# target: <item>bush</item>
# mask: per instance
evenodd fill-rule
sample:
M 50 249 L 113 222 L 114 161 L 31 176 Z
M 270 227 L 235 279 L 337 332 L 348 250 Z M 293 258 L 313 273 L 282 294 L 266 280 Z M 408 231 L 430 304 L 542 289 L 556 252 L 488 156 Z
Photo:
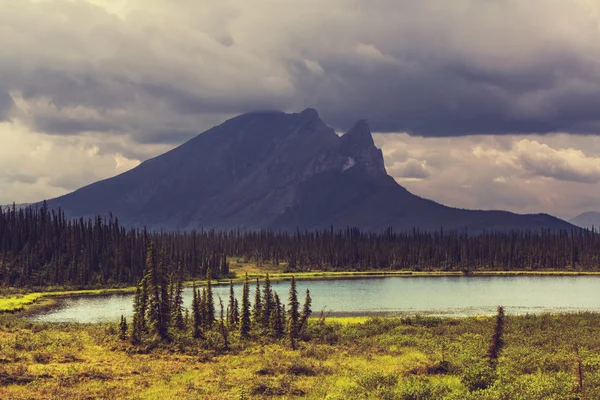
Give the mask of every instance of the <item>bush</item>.
M 377 371 L 373 372 L 369 371 L 370 372 L 365 372 L 359 375 L 357 379 L 357 384 L 362 387 L 368 391 L 373 391 L 378 389 L 387 388 L 395 386 L 398 380 L 397 376 L 393 374 L 385 374 L 381 372 Z
M 473 391 L 487 389 L 493 384 L 496 379 L 496 372 L 490 365 L 484 362 L 480 362 L 466 369 L 461 377 L 461 381 L 469 391 Z
M 435 400 L 440 399 L 447 395 L 451 389 L 441 382 L 436 382 L 426 379 L 418 377 L 410 377 L 410 378 L 401 382 L 397 397 L 402 400 Z

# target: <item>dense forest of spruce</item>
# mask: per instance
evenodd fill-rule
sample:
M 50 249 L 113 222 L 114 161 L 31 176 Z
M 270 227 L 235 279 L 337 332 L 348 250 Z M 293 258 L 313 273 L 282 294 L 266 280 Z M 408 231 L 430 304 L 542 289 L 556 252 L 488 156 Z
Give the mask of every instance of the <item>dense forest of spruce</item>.
M 423 232 L 416 230 L 401 233 L 390 230 L 380 233 L 368 233 L 353 229 L 290 233 L 266 230 L 255 232 L 152 232 L 120 226 L 118 218 L 67 219 L 61 210 L 51 210 L 44 206 L 38 207 L 0 209 L 0 285 L 24 287 L 59 285 L 88 287 L 137 283 L 143 277 L 149 245 L 154 242 L 163 253 L 164 264 L 171 272 L 178 271 L 188 279 L 220 278 L 229 276 L 227 257 L 235 257 L 259 264 L 286 264 L 287 271 L 334 270 L 452 270 L 462 271 L 481 270 L 527 270 L 554 269 L 598 270 L 600 263 L 600 234 L 592 230 L 489 232 L 472 236 L 465 232 Z

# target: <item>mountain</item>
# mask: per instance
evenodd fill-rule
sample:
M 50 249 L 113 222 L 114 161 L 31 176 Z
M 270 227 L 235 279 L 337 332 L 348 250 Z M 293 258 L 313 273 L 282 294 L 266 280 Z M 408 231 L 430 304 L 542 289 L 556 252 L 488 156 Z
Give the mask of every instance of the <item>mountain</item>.
M 571 219 L 569 222 L 577 226 L 590 229 L 593 227 L 597 230 L 600 226 L 600 212 L 589 211 L 591 212 L 585 212 Z
M 95 183 L 48 202 L 50 207 L 62 207 L 67 216 L 76 217 L 113 213 L 126 225 L 175 230 L 239 228 L 245 230 L 268 228 L 287 230 L 355 226 L 365 230 L 381 230 L 391 227 L 397 230 L 407 230 L 416 227 L 424 230 L 465 229 L 469 231 L 548 228 L 556 229 L 573 227 L 566 222 L 545 214 L 522 215 L 501 211 L 473 211 L 451 208 L 413 195 L 387 175 L 381 150 L 375 147 L 367 121 L 358 121 L 350 131 L 340 137 L 321 120 L 316 110 L 308 109 L 300 113 L 262 112 L 243 114 L 208 130 L 176 148 L 118 176 Z

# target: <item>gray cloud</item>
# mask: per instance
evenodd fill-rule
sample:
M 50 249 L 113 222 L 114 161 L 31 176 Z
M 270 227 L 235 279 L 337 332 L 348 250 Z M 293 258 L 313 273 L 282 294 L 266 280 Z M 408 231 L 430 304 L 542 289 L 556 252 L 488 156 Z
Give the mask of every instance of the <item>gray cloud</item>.
M 96 0 L 38 2 L 1 0 L 0 22 L 7 33 L 0 40 L 3 53 L 0 76 L 7 86 L 0 88 L 0 118 L 6 118 L 16 92 L 21 99 L 20 110 L 10 116 L 28 120 L 33 128 L 48 133 L 70 135 L 91 131 L 128 134 L 141 142 L 171 143 L 207 128 L 205 120 L 260 109 L 298 110 L 310 106 L 318 108 L 325 120 L 339 130 L 347 130 L 358 118 L 367 118 L 376 132 L 403 132 L 423 136 L 456 136 L 476 134 L 539 133 L 562 131 L 594 135 L 600 128 L 597 106 L 600 102 L 600 67 L 596 61 L 600 55 L 599 6 L 596 2 L 565 3 L 557 0 L 467 2 L 463 0 L 433 1 L 352 0 L 304 3 L 295 7 L 286 2 L 257 1 L 250 5 L 240 0 L 206 2 L 178 1 L 177 6 L 161 0 L 123 2 Z

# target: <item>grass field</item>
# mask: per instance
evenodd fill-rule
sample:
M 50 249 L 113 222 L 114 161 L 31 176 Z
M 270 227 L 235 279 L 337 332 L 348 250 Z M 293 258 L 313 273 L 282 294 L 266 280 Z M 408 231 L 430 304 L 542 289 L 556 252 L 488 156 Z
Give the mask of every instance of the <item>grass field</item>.
M 225 353 L 205 349 L 191 342 L 179 349 L 177 345 L 161 346 L 144 355 L 116 337 L 117 324 L 84 325 L 31 323 L 15 315 L 0 315 L 0 399 L 254 399 L 279 398 L 336 399 L 392 399 L 411 400 L 440 399 L 600 399 L 600 314 L 580 314 L 507 317 L 503 348 L 496 370 L 490 369 L 484 359 L 493 328 L 493 318 L 446 319 L 417 317 L 400 319 L 384 318 L 358 318 L 330 319 L 324 322 L 312 319 L 308 334 L 310 341 L 300 343 L 298 350 L 291 350 L 286 341 L 271 341 L 260 337 L 250 342 L 242 342 L 233 336 L 230 351 Z M 487 389 L 475 390 L 482 382 Z

